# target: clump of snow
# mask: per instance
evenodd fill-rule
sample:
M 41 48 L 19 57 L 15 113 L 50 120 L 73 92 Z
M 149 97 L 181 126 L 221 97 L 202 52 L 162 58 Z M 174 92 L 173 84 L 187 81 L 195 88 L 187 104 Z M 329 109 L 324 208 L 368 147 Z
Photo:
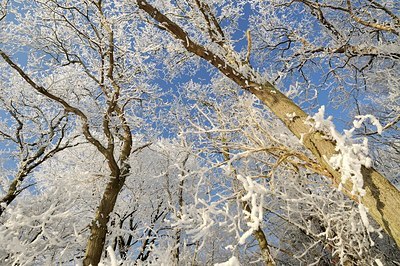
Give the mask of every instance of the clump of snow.
M 109 256 L 109 258 L 108 259 L 104 259 L 97 265 L 102 266 L 117 266 L 119 265 L 117 260 L 115 252 L 111 246 L 108 246 L 107 249 L 106 249 Z
M 378 135 L 379 134 L 382 134 L 383 127 L 382 126 L 377 118 L 372 115 L 360 115 L 355 117 L 357 118 L 355 119 L 359 119 L 358 121 L 356 120 L 353 121 L 353 124 L 355 128 L 360 128 L 363 122 L 365 122 L 368 118 L 374 126 L 376 126 Z
M 368 154 L 368 140 L 364 137 L 363 143 L 359 144 L 355 143 L 351 144 L 346 143 L 346 138 L 344 138 L 342 142 L 337 142 L 336 150 L 340 152 L 333 156 L 329 159 L 329 163 L 335 168 L 340 170 L 341 176 L 341 183 L 338 189 L 341 189 L 343 184 L 347 182 L 350 179 L 353 184 L 351 193 L 354 195 L 360 195 L 361 197 L 365 195 L 365 190 L 363 189 L 364 183 L 363 177 L 361 171 L 362 165 L 367 167 L 371 167 L 372 162 Z
M 115 253 L 112 247 L 110 246 L 108 246 L 107 249 L 108 254 L 110 257 L 110 266 L 116 266 L 118 265 Z
M 247 193 L 241 198 L 242 201 L 246 201 L 250 204 L 251 208 L 251 212 L 243 210 L 246 218 L 249 229 L 240 237 L 239 244 L 244 244 L 246 239 L 256 230 L 259 228 L 263 219 L 263 202 L 264 196 L 267 192 L 264 186 L 261 185 L 254 181 L 249 177 L 244 178 L 243 176 L 237 175 L 238 180 L 242 182 L 244 188 Z
M 296 116 L 296 113 L 294 112 L 292 113 L 287 113 L 286 116 L 289 120 L 289 121 L 293 121 Z
M 375 259 L 375 263 L 379 266 L 384 266 L 380 259 Z
M 377 131 L 380 135 L 383 129 L 379 121 L 374 116 L 370 115 L 357 116 L 353 123 L 354 127 L 349 130 L 344 130 L 344 134 L 340 134 L 336 129 L 332 121 L 332 115 L 325 119 L 325 108 L 323 105 L 314 116 L 307 119 L 307 124 L 311 125 L 313 129 L 317 130 L 324 133 L 325 137 L 334 141 L 336 145 L 335 150 L 338 152 L 330 158 L 326 158 L 329 164 L 340 172 L 341 176 L 341 182 L 339 185 L 339 190 L 342 190 L 343 184 L 350 180 L 353 184 L 351 193 L 357 196 L 360 202 L 358 206 L 358 210 L 362 223 L 367 231 L 368 235 L 372 232 L 379 232 L 370 225 L 367 214 L 368 210 L 361 202 L 362 197 L 365 195 L 363 175 L 361 171 L 362 165 L 368 168 L 372 166 L 372 161 L 368 154 L 368 140 L 366 137 L 357 139 L 353 137 L 353 133 L 356 129 L 361 127 L 362 123 L 369 119 L 373 125 L 377 127 Z M 374 243 L 370 237 L 370 243 L 373 247 Z
M 372 161 L 368 154 L 368 138 L 363 138 L 361 143 L 357 143 L 353 137 L 354 130 L 360 127 L 368 118 L 373 125 L 377 127 L 377 132 L 382 133 L 382 127 L 378 120 L 374 116 L 370 115 L 356 116 L 356 119 L 353 123 L 354 127 L 349 130 L 345 130 L 343 135 L 336 131 L 335 127 L 332 121 L 332 115 L 325 119 L 325 107 L 321 106 L 318 112 L 314 116 L 307 119 L 307 123 L 313 127 L 313 128 L 322 132 L 329 138 L 336 142 L 336 148 L 337 154 L 328 159 L 330 164 L 341 173 L 341 183 L 338 188 L 341 189 L 343 184 L 349 180 L 353 183 L 352 194 L 355 195 L 364 196 L 365 194 L 363 177 L 361 171 L 361 167 L 364 166 L 368 168 L 372 166 Z
M 364 205 L 360 203 L 358 206 L 359 211 L 361 219 L 364 225 L 367 229 L 369 231 L 373 231 L 373 228 L 370 226 L 369 221 L 367 215 L 368 210 Z
M 215 265 L 213 266 L 240 266 L 240 263 L 237 257 L 233 256 L 227 261 L 222 263 L 213 264 Z

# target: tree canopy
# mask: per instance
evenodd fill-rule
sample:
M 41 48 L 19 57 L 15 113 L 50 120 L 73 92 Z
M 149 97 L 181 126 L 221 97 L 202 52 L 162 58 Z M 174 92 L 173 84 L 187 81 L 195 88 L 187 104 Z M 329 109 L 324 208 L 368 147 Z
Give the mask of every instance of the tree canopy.
M 0 186 L 0 260 L 9 265 L 253 265 L 396 265 L 400 263 L 400 191 L 400 136 L 398 128 L 400 117 L 400 7 L 396 0 L 240 0 L 188 0 L 166 1 L 124 0 L 39 0 L 25 1 L 3 0 L 0 4 L 1 37 L 0 42 L 0 145 L 2 166 Z

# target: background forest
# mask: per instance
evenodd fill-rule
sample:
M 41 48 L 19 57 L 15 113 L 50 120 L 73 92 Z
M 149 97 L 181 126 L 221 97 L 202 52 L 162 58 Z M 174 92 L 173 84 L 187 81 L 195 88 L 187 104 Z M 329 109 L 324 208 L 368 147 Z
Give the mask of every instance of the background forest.
M 0 265 L 7 265 L 378 265 L 400 265 L 400 174 L 400 41 L 400 3 L 395 0 L 148 0 L 0 0 Z

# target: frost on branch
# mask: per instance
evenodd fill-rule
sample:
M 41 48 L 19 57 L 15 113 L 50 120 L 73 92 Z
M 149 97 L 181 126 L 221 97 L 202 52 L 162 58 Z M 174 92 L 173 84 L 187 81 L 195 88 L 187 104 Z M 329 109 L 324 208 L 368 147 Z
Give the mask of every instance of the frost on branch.
M 244 189 L 247 193 L 240 199 L 245 202 L 251 205 L 251 212 L 244 210 L 243 211 L 245 215 L 249 229 L 241 237 L 238 244 L 244 244 L 247 238 L 256 230 L 260 228 L 263 218 L 263 209 L 264 195 L 268 192 L 263 186 L 253 181 L 248 175 L 245 179 L 242 175 L 237 175 L 237 179 L 242 182 Z
M 329 160 L 330 165 L 341 172 L 341 182 L 339 185 L 339 190 L 341 190 L 344 183 L 350 180 L 353 185 L 351 193 L 354 195 L 358 196 L 359 200 L 365 195 L 363 175 L 361 171 L 362 165 L 368 168 L 372 166 L 372 161 L 368 154 L 368 139 L 364 137 L 358 144 L 357 139 L 353 138 L 353 132 L 358 128 L 360 128 L 363 122 L 369 119 L 373 125 L 377 127 L 377 131 L 380 135 L 382 131 L 382 127 L 378 120 L 373 115 L 356 116 L 356 120 L 352 121 L 354 126 L 349 130 L 345 130 L 343 135 L 336 131 L 335 127 L 332 121 L 332 116 L 329 116 L 326 120 L 324 117 L 325 108 L 323 105 L 314 116 L 308 119 L 308 123 L 315 129 L 324 133 L 328 137 L 335 141 L 337 154 L 333 155 Z M 358 207 L 361 220 L 368 233 L 377 231 L 370 225 L 367 215 L 368 210 L 361 202 Z M 372 247 L 375 244 L 369 236 Z
M 363 177 L 361 172 L 361 168 L 363 165 L 368 168 L 372 166 L 372 161 L 368 154 L 369 153 L 368 146 L 368 139 L 364 137 L 360 139 L 362 141 L 356 142 L 358 140 L 353 138 L 353 133 L 356 129 L 361 127 L 362 123 L 369 118 L 371 122 L 376 127 L 379 134 L 382 132 L 382 127 L 378 120 L 373 115 L 356 116 L 356 120 L 353 123 L 354 127 L 349 130 L 345 130 L 343 135 L 336 131 L 335 127 L 332 121 L 332 116 L 329 116 L 326 120 L 324 117 L 325 107 L 322 105 L 318 112 L 312 117 L 308 119 L 308 124 L 310 125 L 316 130 L 323 132 L 325 135 L 336 143 L 336 148 L 337 154 L 329 158 L 329 162 L 334 169 L 338 169 L 341 174 L 341 183 L 338 189 L 342 189 L 342 185 L 349 180 L 351 181 L 353 185 L 351 193 L 354 195 L 364 196 L 365 194 Z

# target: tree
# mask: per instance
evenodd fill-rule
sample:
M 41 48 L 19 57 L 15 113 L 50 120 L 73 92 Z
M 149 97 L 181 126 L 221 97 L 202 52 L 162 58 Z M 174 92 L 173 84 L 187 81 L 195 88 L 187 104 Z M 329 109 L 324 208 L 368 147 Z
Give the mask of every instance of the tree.
M 70 131 L 68 123 L 68 116 L 46 99 L 32 93 L 23 90 L 15 91 L 8 90 L 6 86 L 11 89 L 16 85 L 7 84 L 9 78 L 2 77 L 2 84 L 4 87 L 0 90 L 9 97 L 0 97 L 2 109 L 10 118 L 2 121 L 0 133 L 3 145 L 10 147 L 10 152 L 5 153 L 4 156 L 9 156 L 5 163 L 13 165 L 14 169 L 10 169 L 10 173 L 4 172 L 3 174 L 2 187 L 6 188 L 5 193 L 0 199 L 0 216 L 2 215 L 6 207 L 11 204 L 22 191 L 29 188 L 34 184 L 25 184 L 25 179 L 30 176 L 35 169 L 57 153 L 66 149 L 80 144 L 73 139 L 77 138 Z M 21 88 L 25 87 L 25 84 L 20 84 Z M 48 109 L 40 107 L 48 105 Z
M 271 83 L 267 81 L 261 82 L 261 76 L 250 68 L 230 46 L 218 21 L 211 12 L 211 8 L 205 3 L 197 2 L 197 9 L 202 13 L 207 35 L 203 37 L 211 42 L 214 46 L 215 51 L 193 41 L 191 36 L 178 25 L 149 3 L 145 1 L 136 1 L 139 7 L 159 23 L 160 28 L 167 31 L 184 46 L 186 50 L 206 60 L 223 74 L 237 84 L 243 89 L 257 96 L 289 129 L 295 136 L 302 140 L 303 144 L 312 152 L 318 162 L 326 171 L 327 175 L 337 183 L 341 183 L 342 174 L 329 163 L 329 159 L 341 150 L 336 145 L 338 140 L 329 135 L 324 137 L 324 133 L 320 130 L 314 130 L 307 122 L 308 115 L 290 99 L 282 93 Z M 362 197 L 361 201 L 369 210 L 373 218 L 399 243 L 400 226 L 397 218 L 394 214 L 399 207 L 399 191 L 384 177 L 371 167 L 362 166 L 361 170 L 365 184 L 366 194 Z M 370 24 L 355 16 L 349 4 L 347 11 L 353 19 L 365 26 L 376 28 L 376 24 Z M 325 27 L 336 32 L 326 21 L 320 14 L 319 19 Z M 381 30 L 397 33 L 394 27 L 388 27 Z M 347 191 L 353 191 L 351 184 L 347 183 Z M 375 55 L 368 47 L 365 53 Z M 287 114 L 293 114 L 295 119 L 288 119 Z M 352 47 L 356 54 L 364 52 Z
M 0 229 L 0 234 L 4 241 L 1 247 L 0 258 L 8 263 L 18 263 L 22 265 L 33 263 L 67 263 L 73 261 L 79 264 L 84 257 L 86 241 L 90 234 L 90 229 L 89 225 L 94 212 L 108 182 L 109 171 L 107 163 L 93 146 L 87 143 L 63 151 L 46 161 L 39 170 L 35 172 L 34 178 L 37 183 L 36 188 L 36 193 L 26 193 L 22 195 L 17 204 L 13 204 L 5 211 L 6 217 L 2 217 Z M 165 241 L 173 244 L 173 235 L 172 228 L 165 224 L 164 218 L 172 213 L 175 207 L 176 195 L 179 169 L 175 169 L 174 164 L 179 163 L 183 156 L 184 149 L 175 144 L 165 140 L 137 152 L 131 159 L 132 169 L 123 189 L 120 193 L 119 199 L 110 218 L 105 246 L 110 247 L 118 254 L 122 261 L 145 261 L 154 260 L 155 244 Z M 188 159 L 187 166 L 194 169 L 194 161 Z M 171 238 L 166 236 L 170 234 Z
M 22 69 L 4 52 L 0 51 L 2 57 L 31 87 L 35 91 L 60 105 L 66 113 L 75 115 L 81 125 L 81 131 L 87 141 L 96 147 L 108 163 L 110 178 L 91 225 L 91 235 L 88 240 L 84 265 L 98 264 L 102 253 L 110 214 L 113 210 L 118 194 L 123 186 L 126 177 L 129 173 L 130 166 L 127 162 L 130 155 L 143 147 L 132 150 L 132 137 L 131 126 L 126 119 L 126 110 L 136 104 L 131 102 L 140 100 L 141 90 L 134 91 L 130 90 L 128 95 L 121 96 L 128 85 L 132 86 L 132 75 L 123 72 L 132 62 L 126 61 L 122 50 L 115 50 L 115 46 L 118 41 L 105 15 L 101 1 L 96 4 L 78 4 L 72 8 L 54 1 L 50 2 L 37 1 L 34 5 L 37 11 L 32 18 L 33 33 L 38 28 L 45 29 L 42 33 L 32 36 L 35 41 L 36 49 L 47 54 L 46 58 L 33 59 L 30 63 L 34 64 L 52 58 L 51 63 L 45 63 L 51 70 L 51 79 L 43 80 Z M 81 90 L 74 90 L 69 82 L 73 83 Z M 79 47 L 83 49 L 77 54 L 74 47 Z M 72 75 L 64 75 L 67 67 Z M 62 74 L 57 72 L 62 69 Z M 68 90 L 73 93 L 68 95 Z M 23 31 L 29 36 L 29 32 Z
M 123 263 L 213 264 L 225 261 L 247 263 L 263 260 L 267 265 L 283 263 L 369 264 L 396 259 L 397 253 L 390 248 L 390 238 L 376 239 L 380 234 L 376 224 L 368 220 L 367 213 L 399 244 L 400 226 L 395 214 L 400 204 L 399 191 L 389 182 L 398 180 L 398 173 L 389 170 L 388 165 L 395 164 L 398 136 L 396 125 L 399 120 L 397 85 L 399 22 L 394 2 L 360 1 L 209 1 L 148 2 L 144 1 L 36 1 L 28 3 L 4 1 L 0 13 L 3 28 L 0 52 L 4 95 L 15 95 L 14 88 L 19 86 L 20 96 L 2 100 L 6 127 L 12 120 L 15 126 L 0 129 L 3 139 L 16 143 L 11 148 L 22 155 L 21 171 L 27 175 L 13 174 L 17 185 L 30 174 L 33 186 L 11 187 L 12 199 L 23 190 L 19 199 L 5 209 L 0 230 L 5 239 L 16 239 L 19 249 L 6 245 L 1 246 L 1 258 L 21 264 L 83 260 L 84 265 L 98 265 L 102 259 L 114 264 L 119 260 Z M 327 107 L 322 106 L 312 117 L 304 111 L 315 112 L 321 97 L 329 94 L 333 106 L 350 106 L 344 111 L 349 117 L 342 126 L 351 129 L 341 134 L 336 130 L 331 118 L 324 118 Z M 373 156 L 379 156 L 377 165 L 385 177 L 372 167 Z M 60 245 L 53 244 L 57 230 L 62 231 Z M 27 215 L 34 205 L 34 220 Z M 67 170 L 75 174 L 60 174 Z M 378 254 L 384 251 L 386 259 Z
M 226 231 L 231 231 L 235 228 L 236 236 L 227 247 L 239 250 L 241 240 L 252 244 L 256 259 L 263 257 L 254 250 L 259 245 L 251 235 L 261 229 L 267 237 L 267 243 L 275 262 L 286 264 L 292 260 L 294 264 L 301 262 L 307 264 L 314 263 L 368 263 L 378 258 L 383 261 L 389 261 L 380 256 L 380 247 L 384 246 L 389 249 L 390 241 L 378 239 L 376 232 L 370 232 L 371 228 L 363 223 L 357 205 L 341 193 L 331 188 L 333 184 L 321 177 L 323 169 L 310 158 L 310 153 L 306 151 L 288 130 L 282 130 L 279 120 L 264 112 L 255 99 L 246 95 L 239 96 L 233 91 L 225 91 L 225 84 L 214 81 L 214 90 L 205 89 L 210 94 L 198 94 L 198 84 L 186 84 L 189 96 L 197 105 L 190 111 L 192 115 L 188 127 L 182 135 L 190 137 L 208 157 L 210 180 L 203 176 L 205 188 L 211 183 L 210 194 L 214 195 L 210 202 L 206 196 L 189 211 L 184 217 L 198 217 L 194 227 L 186 227 L 184 231 L 193 232 L 195 237 L 204 233 L 212 228 L 198 229 L 201 224 L 223 224 L 227 227 Z M 241 261 L 249 263 L 253 258 L 247 251 L 240 255 Z M 242 213 L 241 208 L 243 202 L 249 202 L 252 209 Z M 214 104 L 213 100 L 225 98 L 233 100 Z M 389 255 L 392 251 L 385 250 L 385 254 L 393 260 L 397 255 Z M 372 239 L 375 243 L 373 248 L 369 245 Z M 198 209 L 202 215 L 192 213 Z M 260 228 L 255 228 L 250 226 L 259 224 Z M 225 160 L 228 152 L 231 159 Z M 244 256 L 250 256 L 249 260 L 244 260 Z M 195 222 L 183 221 L 188 225 Z M 234 178 L 240 174 L 241 178 Z M 248 223 L 250 228 L 244 227 Z

